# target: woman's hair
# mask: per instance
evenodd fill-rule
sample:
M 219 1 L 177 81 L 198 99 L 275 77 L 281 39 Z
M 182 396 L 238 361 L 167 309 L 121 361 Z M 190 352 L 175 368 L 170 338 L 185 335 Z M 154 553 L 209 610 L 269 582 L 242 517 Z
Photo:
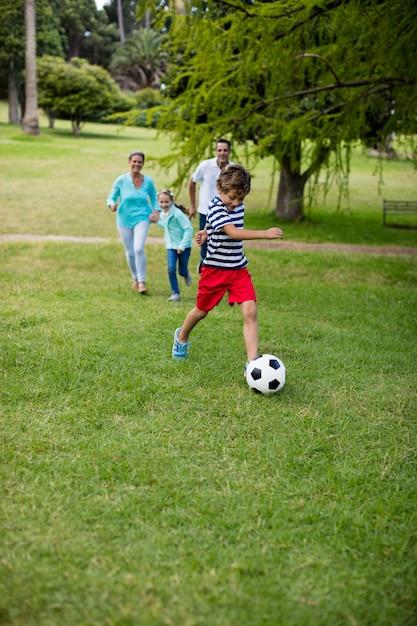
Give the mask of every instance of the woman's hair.
M 249 194 L 251 183 L 251 177 L 249 172 L 239 164 L 227 164 L 220 173 L 217 179 L 217 187 L 224 193 L 228 193 L 232 188 L 238 191 L 245 195 Z
M 138 156 L 142 157 L 144 163 L 145 161 L 145 154 L 141 151 L 137 150 L 133 150 L 129 155 L 129 156 L 128 160 L 130 161 L 133 156 Z
M 174 201 L 174 194 L 168 189 L 163 189 L 157 193 L 158 198 L 160 194 L 168 194 L 171 199 L 171 201 Z M 181 210 L 188 216 L 189 214 L 189 210 L 184 206 L 180 204 L 176 203 L 175 202 L 175 206 L 179 208 Z

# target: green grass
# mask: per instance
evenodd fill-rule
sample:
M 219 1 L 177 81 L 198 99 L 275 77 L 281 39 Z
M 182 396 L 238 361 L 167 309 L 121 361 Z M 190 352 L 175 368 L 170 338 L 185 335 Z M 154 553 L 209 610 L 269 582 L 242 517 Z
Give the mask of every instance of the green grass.
M 127 156 L 131 150 L 139 148 L 145 152 L 147 159 L 144 172 L 152 176 L 158 188 L 170 187 L 176 171 L 164 172 L 158 167 L 158 159 L 170 151 L 168 138 L 158 138 L 154 130 L 87 123 L 78 137 L 72 136 L 69 121 L 57 121 L 55 130 L 47 129 L 46 118 L 40 117 L 41 133 L 38 137 L 28 137 L 17 127 L 6 124 L 7 110 L 4 103 L 0 104 L 0 155 L 1 175 L 4 180 L 0 218 L 0 231 L 6 233 L 23 233 L 116 238 L 114 216 L 106 209 L 105 201 L 115 177 L 128 169 Z M 404 158 L 385 161 L 383 183 L 381 188 L 376 159 L 357 150 L 352 159 L 349 207 L 345 201 L 338 211 L 338 188 L 333 184 L 325 201 L 320 197 L 314 206 L 306 211 L 307 219 L 299 224 L 282 224 L 285 240 L 313 242 L 335 242 L 352 244 L 417 246 L 417 217 L 413 218 L 414 230 L 387 228 L 382 227 L 382 198 L 401 200 L 415 199 L 417 195 L 417 172 L 412 163 Z M 248 228 L 265 228 L 279 223 L 274 213 L 278 179 L 271 176 L 271 158 L 263 161 L 252 171 L 253 179 L 252 190 L 246 201 L 247 209 L 246 224 Z M 189 202 L 186 184 L 177 196 L 177 200 L 187 206 Z M 162 236 L 162 230 L 153 225 L 150 232 L 154 236 Z
M 1 243 L 2 316 L 1 397 L 2 445 L 0 515 L 1 542 L 0 623 L 22 626 L 122 625 L 317 626 L 360 624 L 410 626 L 416 623 L 416 347 L 417 264 L 414 258 L 253 250 L 247 251 L 259 298 L 260 349 L 280 355 L 287 367 L 287 384 L 277 396 L 263 397 L 251 392 L 243 379 L 244 350 L 240 312 L 222 303 L 195 331 L 188 362 L 175 362 L 170 355 L 173 331 L 194 303 L 195 285 L 184 291 L 178 306 L 165 302 L 169 293 L 163 246 L 148 246 L 150 297 L 131 292 L 120 244 Z M 194 248 L 191 266 L 198 259 Z
M 398 256 L 246 249 L 259 300 L 260 351 L 278 355 L 286 364 L 287 380 L 282 392 L 266 398 L 250 391 L 242 375 L 245 357 L 240 310 L 223 302 L 195 329 L 187 362 L 171 359 L 172 333 L 195 302 L 196 284 L 182 290 L 182 302 L 170 304 L 164 246 L 147 244 L 149 297 L 132 292 L 123 250 L 115 235 L 114 217 L 105 208 L 105 198 L 113 178 L 125 168 L 127 153 L 135 146 L 158 158 L 168 147 L 150 131 L 90 125 L 75 139 L 63 122 L 55 132 L 43 129 L 40 137 L 30 139 L 8 124 L 0 124 L 0 160 L 2 181 L 1 232 L 97 236 L 109 241 L 93 244 L 45 241 L 0 241 L 1 314 L 0 319 L 0 625 L 26 626 L 415 626 L 417 619 L 417 495 L 416 482 L 417 258 L 412 255 Z M 381 228 L 381 200 L 373 201 L 368 175 L 374 166 L 365 155 L 356 154 L 352 194 L 359 197 L 349 215 L 322 205 L 312 209 L 308 222 L 288 227 L 293 240 L 416 246 L 416 232 Z M 262 166 L 255 175 L 248 222 L 263 227 L 275 222 L 268 205 L 268 170 Z M 411 196 L 416 174 L 408 162 L 387 163 L 397 198 Z M 199 249 L 193 247 L 190 265 L 194 278 Z M 168 184 L 148 160 L 159 187 Z

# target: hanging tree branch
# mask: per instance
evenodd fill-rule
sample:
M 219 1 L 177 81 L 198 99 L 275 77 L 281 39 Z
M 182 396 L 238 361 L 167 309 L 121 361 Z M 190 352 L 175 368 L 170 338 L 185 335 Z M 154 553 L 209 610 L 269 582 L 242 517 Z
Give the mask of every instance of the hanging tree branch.
M 356 101 L 364 99 L 373 93 L 390 89 L 397 83 L 404 86 L 417 84 L 416 80 L 407 81 L 404 79 L 399 79 L 392 77 L 384 77 L 377 80 L 371 80 L 367 79 L 347 82 L 339 82 L 314 88 L 297 91 L 289 94 L 285 94 L 266 100 L 262 100 L 255 104 L 247 114 L 237 120 L 240 123 L 246 120 L 255 113 L 263 110 L 272 104 L 281 102 L 285 100 L 289 100 L 325 92 L 333 91 L 338 89 L 355 88 L 369 86 L 370 88 L 360 94 Z M 323 111 L 320 111 L 308 120 L 311 121 L 344 107 L 349 102 L 346 100 Z

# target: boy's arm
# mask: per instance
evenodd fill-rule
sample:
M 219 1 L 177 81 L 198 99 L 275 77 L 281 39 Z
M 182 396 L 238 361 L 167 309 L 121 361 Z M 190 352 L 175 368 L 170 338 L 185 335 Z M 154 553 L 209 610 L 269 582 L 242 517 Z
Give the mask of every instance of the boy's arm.
M 268 239 L 283 239 L 283 232 L 279 227 L 274 227 L 264 230 L 253 230 L 236 228 L 233 224 L 226 224 L 223 228 L 224 232 L 233 240 L 241 240 Z
M 207 231 L 208 230 L 204 229 L 199 231 L 195 234 L 195 239 L 197 244 L 200 246 L 202 245 L 206 242 L 207 238 Z

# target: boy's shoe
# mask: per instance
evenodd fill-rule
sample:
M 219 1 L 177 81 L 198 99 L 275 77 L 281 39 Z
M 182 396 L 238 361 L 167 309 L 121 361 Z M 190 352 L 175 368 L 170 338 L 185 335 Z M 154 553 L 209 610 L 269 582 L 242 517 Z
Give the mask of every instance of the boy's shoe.
M 188 273 L 184 278 L 184 279 L 186 286 L 190 286 L 192 283 L 192 277 L 189 271 Z
M 180 294 L 176 293 L 172 293 L 170 297 L 169 296 L 168 301 L 175 302 L 180 301 Z
M 172 355 L 174 359 L 186 359 L 187 355 L 187 350 L 190 344 L 190 342 L 183 343 L 179 341 L 178 336 L 182 328 L 177 328 L 174 334 L 174 339 L 172 351 Z

